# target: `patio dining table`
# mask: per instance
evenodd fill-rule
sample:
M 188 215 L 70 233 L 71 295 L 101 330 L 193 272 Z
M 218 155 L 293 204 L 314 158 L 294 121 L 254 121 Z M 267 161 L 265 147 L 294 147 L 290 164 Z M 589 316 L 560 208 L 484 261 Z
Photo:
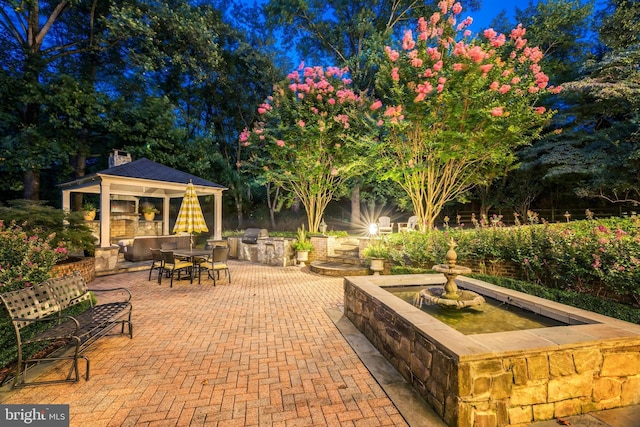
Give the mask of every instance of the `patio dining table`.
M 204 260 L 212 254 L 212 249 L 182 249 L 180 250 L 175 250 L 174 253 L 175 256 L 192 262 L 192 265 L 190 277 L 186 277 L 193 282 L 195 272 L 198 268 L 198 261 Z

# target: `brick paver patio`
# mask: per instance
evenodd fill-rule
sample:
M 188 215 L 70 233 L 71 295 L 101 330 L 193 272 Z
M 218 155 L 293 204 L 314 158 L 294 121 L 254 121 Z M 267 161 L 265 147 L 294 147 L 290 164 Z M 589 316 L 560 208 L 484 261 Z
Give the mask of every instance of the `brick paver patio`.
M 2 403 L 70 404 L 71 426 L 349 426 L 407 426 L 403 418 L 323 310 L 342 305 L 342 278 L 315 275 L 295 267 L 272 267 L 231 260 L 232 284 L 222 279 L 214 289 L 212 280 L 191 284 L 187 281 L 178 282 L 170 289 L 168 279 L 159 287 L 155 280 L 147 281 L 148 271 L 101 277 L 90 283 L 91 287 L 109 288 L 119 286 L 129 287 L 133 295 L 134 338 L 110 337 L 101 340 L 87 352 L 91 362 L 91 380 L 77 383 L 24 388 L 1 395 Z

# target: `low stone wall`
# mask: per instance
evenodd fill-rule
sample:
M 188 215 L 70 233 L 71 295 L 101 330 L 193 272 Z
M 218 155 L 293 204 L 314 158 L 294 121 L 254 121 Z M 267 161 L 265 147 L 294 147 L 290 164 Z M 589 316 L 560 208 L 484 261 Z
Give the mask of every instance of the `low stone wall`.
M 289 239 L 282 237 L 277 237 L 259 238 L 256 244 L 247 244 L 242 242 L 242 237 L 229 237 L 230 257 L 262 264 L 276 266 L 288 266 L 295 265 L 295 252 L 291 246 L 295 239 Z
M 354 324 L 442 418 L 451 427 L 526 425 L 532 422 L 640 403 L 640 326 L 555 303 L 549 303 L 550 310 L 566 309 L 571 317 L 585 319 L 586 323 L 551 328 L 475 335 L 463 335 L 380 288 L 383 279 L 415 285 L 417 274 L 391 278 L 347 278 L 344 283 L 345 315 Z M 535 305 L 544 307 L 544 299 L 523 295 Z M 508 290 L 510 297 L 517 298 L 519 293 Z
M 94 280 L 96 276 L 95 263 L 95 258 L 91 257 L 87 257 L 71 262 L 67 262 L 62 264 L 58 264 L 53 267 L 51 271 L 51 277 L 56 278 L 71 274 L 76 270 L 80 272 L 86 283 L 88 283 Z

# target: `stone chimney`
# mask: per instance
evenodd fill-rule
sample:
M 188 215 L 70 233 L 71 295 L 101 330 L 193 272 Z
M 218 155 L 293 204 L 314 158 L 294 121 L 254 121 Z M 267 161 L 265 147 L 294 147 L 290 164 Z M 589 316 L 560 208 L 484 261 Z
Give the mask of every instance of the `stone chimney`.
M 131 155 L 122 151 L 117 150 L 113 150 L 113 152 L 109 156 L 109 168 L 110 168 L 124 164 L 129 163 L 132 161 Z

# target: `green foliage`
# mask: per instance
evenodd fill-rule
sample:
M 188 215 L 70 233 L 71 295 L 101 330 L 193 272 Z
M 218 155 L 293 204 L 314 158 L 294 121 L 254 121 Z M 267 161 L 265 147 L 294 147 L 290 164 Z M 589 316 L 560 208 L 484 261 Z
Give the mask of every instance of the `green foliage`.
M 14 223 L 5 224 L 0 219 L 0 291 L 5 292 L 23 288 L 30 285 L 39 283 L 49 278 L 53 266 L 59 261 L 67 258 L 67 251 L 61 244 L 57 246 L 53 245 L 52 241 L 55 235 L 40 237 L 36 233 L 42 231 L 37 229 L 32 232 L 28 232 Z
M 51 244 L 55 247 L 62 245 L 71 253 L 84 253 L 93 257 L 95 246 L 95 238 L 84 220 L 81 212 L 68 212 L 45 205 L 44 202 L 35 202 L 21 199 L 8 202 L 8 206 L 0 206 L 0 220 L 4 221 L 5 225 L 14 222 L 30 233 L 36 234 L 43 239 L 51 235 Z
M 435 264 L 443 262 L 448 240 L 452 238 L 458 243 L 456 250 L 460 264 L 464 264 L 464 260 L 505 261 L 519 266 L 523 279 L 546 287 L 565 290 L 573 290 L 590 294 L 620 298 L 640 304 L 640 220 L 636 217 L 577 221 L 567 223 L 530 225 L 511 227 L 479 227 L 467 230 L 458 228 L 428 233 L 401 233 L 399 244 L 403 245 L 403 254 L 393 259 L 398 263 L 427 268 Z
M 389 247 L 384 241 L 380 240 L 376 240 L 369 243 L 369 245 L 363 249 L 362 254 L 364 257 L 369 259 L 374 258 L 381 258 L 386 259 L 390 257 L 391 252 Z
M 297 229 L 297 241 L 291 245 L 294 250 L 299 251 L 310 251 L 314 248 L 311 243 L 307 238 L 307 233 L 306 233 L 304 225 L 303 225 Z

